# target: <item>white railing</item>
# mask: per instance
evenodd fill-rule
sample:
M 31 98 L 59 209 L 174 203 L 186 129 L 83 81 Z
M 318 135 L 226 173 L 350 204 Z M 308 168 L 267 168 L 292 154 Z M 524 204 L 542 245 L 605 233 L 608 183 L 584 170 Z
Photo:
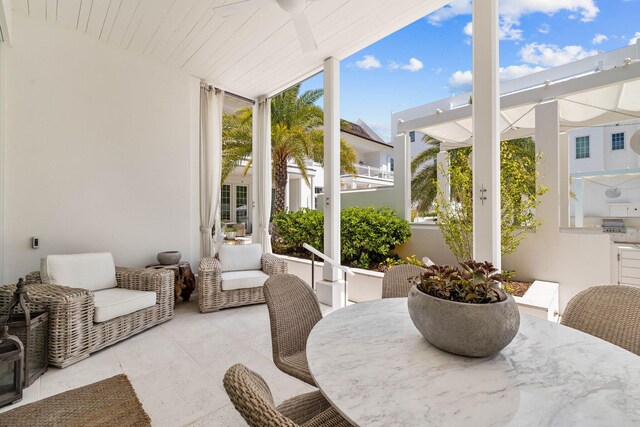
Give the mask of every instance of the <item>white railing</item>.
M 307 250 L 312 254 L 311 273 L 312 288 L 315 290 L 316 289 L 315 282 L 315 258 L 316 256 L 320 257 L 323 261 L 340 270 L 344 273 L 344 282 L 345 286 L 344 293 L 344 301 L 346 307 L 348 299 L 347 284 L 347 276 L 355 277 L 355 272 L 348 267 L 342 265 L 334 260 L 330 257 L 324 254 L 312 246 L 304 242 L 303 248 Z
M 376 178 L 393 181 L 394 177 L 394 172 L 386 170 L 380 168 L 367 165 L 356 164 L 355 167 L 357 171 L 357 176 L 366 177 Z

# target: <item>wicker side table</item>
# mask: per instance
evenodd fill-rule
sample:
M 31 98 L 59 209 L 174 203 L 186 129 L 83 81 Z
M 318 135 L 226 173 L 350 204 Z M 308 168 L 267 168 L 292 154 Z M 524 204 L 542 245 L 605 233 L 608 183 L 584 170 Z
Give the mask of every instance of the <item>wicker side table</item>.
M 196 285 L 195 277 L 188 262 L 181 262 L 177 264 L 167 265 L 156 264 L 148 265 L 144 268 L 159 269 L 165 269 L 173 271 L 175 276 L 175 302 L 181 297 L 183 301 L 188 302 L 192 293 L 195 289 Z

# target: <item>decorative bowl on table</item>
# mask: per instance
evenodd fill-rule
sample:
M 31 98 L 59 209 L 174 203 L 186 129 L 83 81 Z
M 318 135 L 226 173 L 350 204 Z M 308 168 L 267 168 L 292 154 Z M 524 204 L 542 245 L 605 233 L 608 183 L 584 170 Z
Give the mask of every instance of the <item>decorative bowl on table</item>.
M 453 354 L 472 357 L 486 357 L 497 353 L 509 344 L 517 334 L 520 323 L 519 311 L 514 299 L 499 288 L 500 276 L 490 263 L 467 262 L 462 264 L 461 270 L 450 266 L 430 266 L 416 279 L 408 297 L 408 310 L 413 323 L 426 340 L 436 347 Z
M 157 259 L 160 265 L 170 265 L 179 264 L 181 257 L 181 252 L 177 251 L 164 251 L 166 252 L 161 252 L 157 254 Z

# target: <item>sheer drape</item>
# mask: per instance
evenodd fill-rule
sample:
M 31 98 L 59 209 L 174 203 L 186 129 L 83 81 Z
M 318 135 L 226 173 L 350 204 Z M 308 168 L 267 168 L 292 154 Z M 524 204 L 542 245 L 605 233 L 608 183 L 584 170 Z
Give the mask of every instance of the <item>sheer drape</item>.
M 201 235 L 200 254 L 201 258 L 210 256 L 214 254 L 220 241 L 219 237 L 221 233 L 220 226 L 220 203 L 222 160 L 222 120 L 224 92 L 217 90 L 201 82 L 200 97 L 200 230 Z
M 259 98 L 254 108 L 254 130 L 253 134 L 254 140 L 254 154 L 253 163 L 254 173 L 257 178 L 254 182 L 256 184 L 254 193 L 257 204 L 257 213 L 254 223 L 254 242 L 262 244 L 263 253 L 272 253 L 271 238 L 269 231 L 269 225 L 271 213 L 272 193 L 272 166 L 271 143 L 271 125 L 270 102 L 269 98 Z

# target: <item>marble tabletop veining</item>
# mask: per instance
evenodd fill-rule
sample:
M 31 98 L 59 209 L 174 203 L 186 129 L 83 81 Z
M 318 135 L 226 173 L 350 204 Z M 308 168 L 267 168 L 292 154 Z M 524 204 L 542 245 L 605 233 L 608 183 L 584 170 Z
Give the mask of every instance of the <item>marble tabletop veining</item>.
M 461 357 L 444 352 L 432 346 L 421 336 L 409 318 L 406 298 L 371 301 L 350 306 L 330 314 L 314 327 L 307 344 L 307 354 L 310 370 L 318 386 L 334 406 L 348 419 L 358 426 L 602 426 L 640 425 L 640 357 L 602 340 L 564 326 L 522 315 L 519 333 L 510 345 L 493 357 L 477 359 Z

